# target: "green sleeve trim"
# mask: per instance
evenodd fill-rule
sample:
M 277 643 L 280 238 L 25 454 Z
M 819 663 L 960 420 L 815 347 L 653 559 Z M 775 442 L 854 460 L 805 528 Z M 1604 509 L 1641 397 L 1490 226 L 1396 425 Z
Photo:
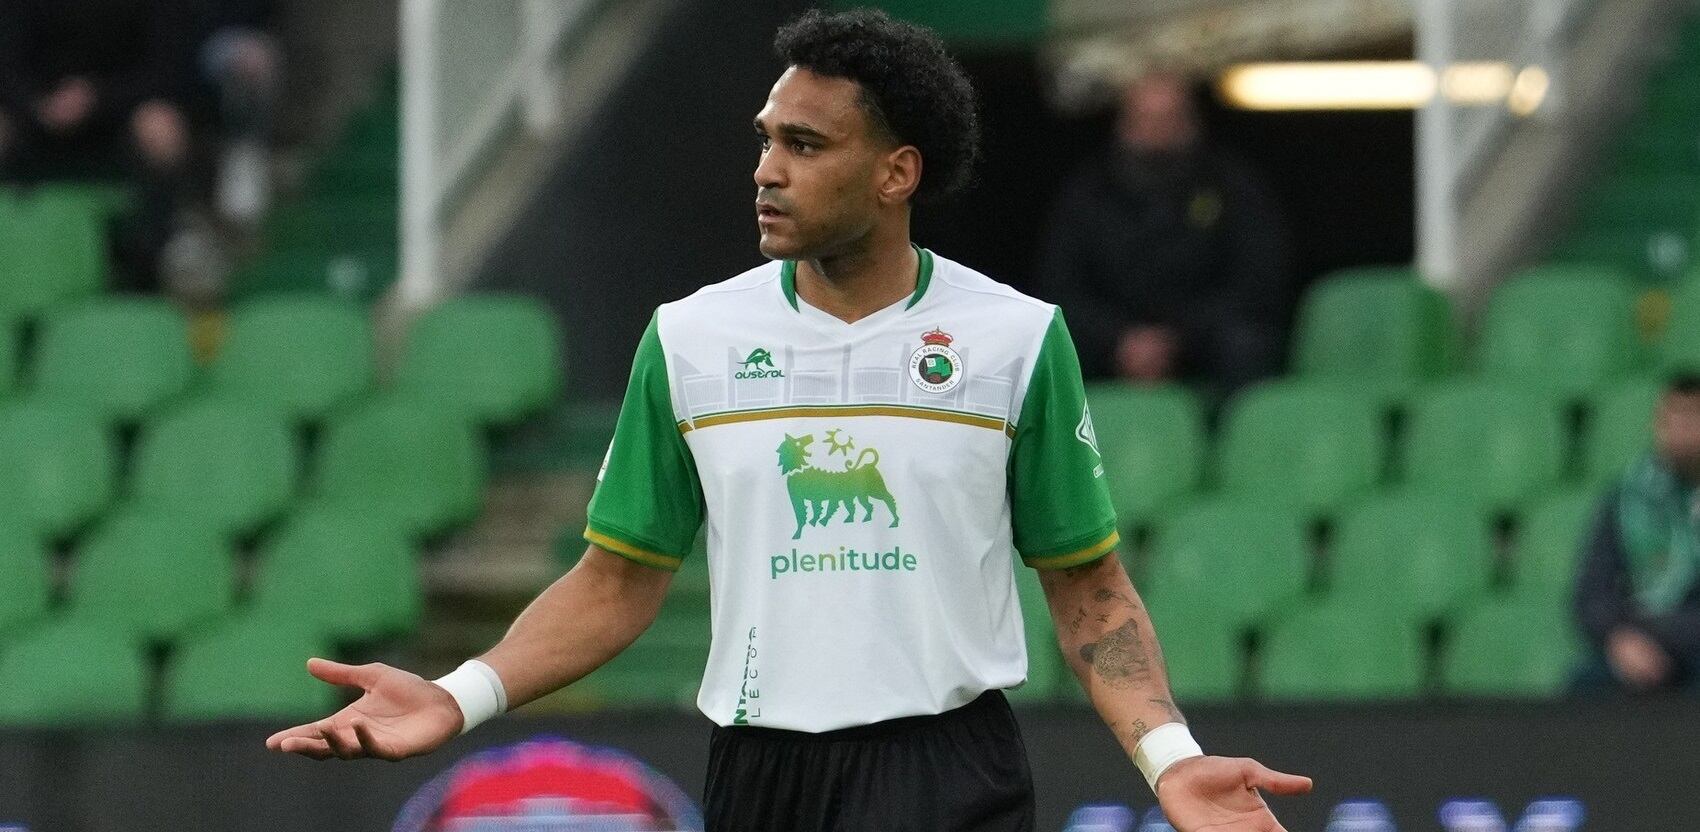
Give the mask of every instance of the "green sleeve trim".
M 652 317 L 634 356 L 630 378 L 609 450 L 587 510 L 587 526 L 606 540 L 587 539 L 629 558 L 663 568 L 677 568 L 681 555 L 691 550 L 705 513 L 705 502 L 692 451 L 677 427 L 669 386 L 667 365 L 656 318 Z
M 1080 565 L 1104 554 L 1115 547 L 1117 522 L 1087 405 L 1077 356 L 1060 310 L 1054 311 L 1034 360 L 1011 445 L 1007 474 L 1013 541 L 1025 564 L 1047 568 Z
M 1023 563 L 1030 567 L 1041 569 L 1052 569 L 1074 567 L 1095 561 L 1114 551 L 1120 540 L 1119 533 L 1112 524 L 1107 533 L 1101 536 L 1095 532 L 1090 544 L 1054 553 L 1040 554 L 1023 554 L 1021 558 Z
M 683 558 L 654 551 L 587 526 L 583 536 L 590 543 L 617 555 L 645 566 L 656 568 L 675 573 L 682 565 Z

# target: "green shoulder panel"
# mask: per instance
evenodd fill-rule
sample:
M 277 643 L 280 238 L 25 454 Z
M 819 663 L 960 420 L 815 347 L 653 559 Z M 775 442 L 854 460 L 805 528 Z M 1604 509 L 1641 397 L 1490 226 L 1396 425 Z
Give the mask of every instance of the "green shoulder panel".
M 676 423 L 671 402 L 666 362 L 658 331 L 658 316 L 653 316 L 638 346 L 614 435 L 589 506 L 585 537 L 589 542 L 644 565 L 675 571 L 690 551 L 704 515 L 704 502 L 694 458 Z
M 1083 386 L 1078 358 L 1060 310 L 1055 311 L 1037 355 L 1015 430 L 1007 471 L 1015 547 L 1026 565 L 1039 568 L 1063 568 L 1091 562 L 1112 551 L 1120 540 Z

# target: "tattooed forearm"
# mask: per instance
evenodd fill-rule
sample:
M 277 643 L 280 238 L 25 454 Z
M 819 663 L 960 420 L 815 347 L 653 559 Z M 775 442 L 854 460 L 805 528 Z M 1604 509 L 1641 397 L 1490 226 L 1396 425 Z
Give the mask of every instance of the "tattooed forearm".
M 1162 655 L 1150 618 L 1117 559 L 1106 558 L 1092 564 L 1040 575 L 1065 656 L 1117 740 L 1132 755 L 1147 734 L 1161 724 L 1186 721 L 1172 700 Z
M 1141 635 L 1137 619 L 1130 617 L 1118 627 L 1105 635 L 1099 641 L 1082 644 L 1079 649 L 1081 660 L 1095 672 L 1097 676 L 1112 688 L 1123 689 L 1149 681 L 1151 656 Z

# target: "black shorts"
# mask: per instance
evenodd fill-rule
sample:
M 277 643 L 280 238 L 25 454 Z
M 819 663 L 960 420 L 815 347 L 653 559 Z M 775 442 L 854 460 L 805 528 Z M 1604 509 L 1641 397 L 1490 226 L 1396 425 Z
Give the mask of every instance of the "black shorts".
M 811 733 L 745 726 L 716 727 L 712 734 L 704 800 L 707 832 L 1031 832 L 1034 828 L 1033 788 L 1024 743 L 1003 692 L 991 689 L 966 705 L 942 714 L 901 718 L 828 732 Z

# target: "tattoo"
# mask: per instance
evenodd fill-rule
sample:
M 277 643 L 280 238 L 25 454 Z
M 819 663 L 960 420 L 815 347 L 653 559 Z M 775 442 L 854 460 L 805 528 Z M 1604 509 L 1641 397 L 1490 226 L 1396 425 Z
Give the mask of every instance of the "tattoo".
M 1079 652 L 1082 661 L 1089 666 L 1112 688 L 1126 688 L 1140 683 L 1150 676 L 1150 658 L 1136 620 L 1132 617 L 1097 641 L 1081 645 Z
M 1147 701 L 1151 703 L 1163 708 L 1171 721 L 1185 723 L 1185 719 L 1181 712 L 1170 699 L 1164 698 L 1154 698 Z
M 1074 616 L 1068 625 L 1068 628 L 1071 634 L 1078 633 L 1080 627 L 1087 615 L 1086 611 L 1083 607 L 1079 607 Z

